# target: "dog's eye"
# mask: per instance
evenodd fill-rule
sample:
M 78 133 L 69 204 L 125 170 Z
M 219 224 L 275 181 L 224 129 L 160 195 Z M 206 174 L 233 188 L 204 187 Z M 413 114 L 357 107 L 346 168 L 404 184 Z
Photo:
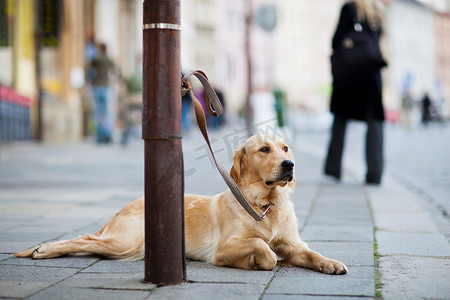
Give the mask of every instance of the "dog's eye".
M 258 151 L 265 153 L 269 152 L 270 150 L 270 148 L 268 147 L 263 147 Z
M 288 150 L 289 150 L 287 146 L 286 145 L 283 149 L 283 151 L 288 152 Z

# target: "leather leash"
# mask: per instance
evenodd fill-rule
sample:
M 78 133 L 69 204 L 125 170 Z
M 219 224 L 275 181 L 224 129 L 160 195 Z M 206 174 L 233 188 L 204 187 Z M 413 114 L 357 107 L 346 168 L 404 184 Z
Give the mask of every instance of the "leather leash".
M 215 117 L 221 116 L 223 108 L 214 90 L 210 84 L 205 73 L 200 70 L 194 70 L 184 76 L 182 80 L 182 94 L 184 95 L 189 91 L 195 111 L 198 126 L 209 148 L 216 166 L 219 172 L 235 197 L 236 199 L 247 212 L 257 221 L 262 221 L 266 216 L 266 214 L 269 210 L 270 206 L 260 215 L 251 207 L 234 181 L 222 165 L 216 159 L 210 143 L 207 131 L 206 118 L 202 106 L 199 101 L 194 95 L 192 85 L 188 80 L 193 74 L 201 83 L 205 92 L 205 102 L 208 112 Z

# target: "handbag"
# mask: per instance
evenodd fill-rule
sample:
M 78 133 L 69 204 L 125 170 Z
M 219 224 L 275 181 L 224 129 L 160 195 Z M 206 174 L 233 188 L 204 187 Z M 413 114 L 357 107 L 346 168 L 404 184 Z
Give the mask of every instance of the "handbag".
M 387 63 L 382 56 L 375 31 L 371 30 L 364 30 L 361 24 L 355 21 L 353 30 L 350 31 L 343 40 L 341 45 L 332 52 L 331 59 L 331 66 L 334 86 L 347 87 L 356 85 L 363 80 L 371 76 L 376 72 L 387 65 Z

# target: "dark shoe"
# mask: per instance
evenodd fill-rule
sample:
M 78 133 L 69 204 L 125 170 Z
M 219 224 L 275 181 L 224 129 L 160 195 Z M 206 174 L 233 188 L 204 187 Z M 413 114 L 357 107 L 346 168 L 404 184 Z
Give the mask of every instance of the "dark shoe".
M 369 185 L 380 185 L 381 181 L 381 179 L 367 178 L 366 179 L 366 184 Z
M 324 175 L 322 179 L 321 178 L 321 183 L 326 184 L 338 184 L 340 183 L 340 179 L 334 176 L 328 175 Z
M 339 182 L 340 180 L 340 175 L 334 174 L 330 173 L 332 172 L 325 171 L 324 173 L 325 175 L 330 177 Z

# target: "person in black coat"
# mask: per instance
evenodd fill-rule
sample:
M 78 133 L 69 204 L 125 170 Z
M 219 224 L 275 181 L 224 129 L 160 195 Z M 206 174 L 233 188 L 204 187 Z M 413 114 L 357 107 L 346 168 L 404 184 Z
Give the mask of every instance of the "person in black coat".
M 367 165 L 366 184 L 380 184 L 383 170 L 383 131 L 384 111 L 382 103 L 382 83 L 379 69 L 367 75 L 364 79 L 358 78 L 348 78 L 349 81 L 357 81 L 354 85 L 346 86 L 337 85 L 333 79 L 333 89 L 331 99 L 330 110 L 334 115 L 330 141 L 325 166 L 325 174 L 331 176 L 337 180 L 341 179 L 341 165 L 346 126 L 349 119 L 367 122 L 366 149 L 366 161 Z M 342 45 L 348 32 L 354 30 L 356 22 L 360 23 L 363 31 L 369 31 L 376 36 L 377 42 L 381 33 L 381 16 L 374 0 L 356 0 L 343 4 L 338 25 L 332 40 L 332 49 L 336 49 Z
M 431 114 L 431 111 L 432 103 L 429 97 L 428 93 L 425 93 L 423 98 L 422 101 L 422 122 L 425 126 L 426 125 L 432 120 Z

